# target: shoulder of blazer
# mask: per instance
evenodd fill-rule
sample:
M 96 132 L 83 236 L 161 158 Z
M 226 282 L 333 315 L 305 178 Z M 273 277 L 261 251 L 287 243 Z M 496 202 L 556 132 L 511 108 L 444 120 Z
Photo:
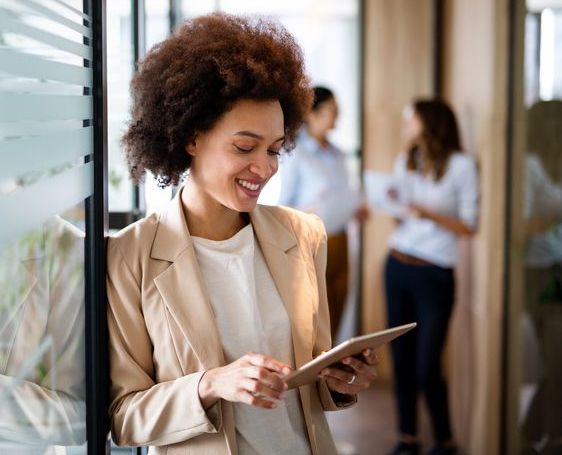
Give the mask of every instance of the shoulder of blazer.
M 323 223 L 317 215 L 303 212 L 295 209 L 283 206 L 274 206 L 258 205 L 254 212 L 253 217 L 259 219 L 267 219 L 274 223 L 279 223 L 292 232 L 298 242 L 305 239 L 312 244 L 317 244 L 326 238 L 326 231 Z
M 133 271 L 139 273 L 138 264 L 142 263 L 150 256 L 150 252 L 157 230 L 159 222 L 159 214 L 152 214 L 127 226 L 118 232 L 109 237 L 107 243 L 107 260 L 109 265 L 118 258 L 124 260 L 128 267 Z

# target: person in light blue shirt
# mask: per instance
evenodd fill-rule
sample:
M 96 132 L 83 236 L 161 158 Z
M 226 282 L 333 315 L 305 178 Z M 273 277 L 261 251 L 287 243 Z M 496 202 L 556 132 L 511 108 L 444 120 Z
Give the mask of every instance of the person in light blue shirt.
M 345 157 L 342 151 L 328 140 L 328 132 L 334 128 L 338 114 L 338 105 L 333 92 L 328 88 L 317 86 L 314 90 L 314 99 L 313 106 L 306 119 L 305 125 L 298 134 L 295 149 L 292 154 L 284 157 L 280 167 L 281 181 L 281 190 L 279 204 L 293 207 L 306 212 L 316 213 L 324 222 L 328 235 L 328 261 L 327 268 L 328 300 L 330 311 L 332 339 L 335 339 L 343 311 L 348 289 L 348 252 L 346 230 L 348 222 L 355 218 L 362 222 L 367 216 L 367 210 L 359 205 L 359 194 L 351 189 L 346 169 Z

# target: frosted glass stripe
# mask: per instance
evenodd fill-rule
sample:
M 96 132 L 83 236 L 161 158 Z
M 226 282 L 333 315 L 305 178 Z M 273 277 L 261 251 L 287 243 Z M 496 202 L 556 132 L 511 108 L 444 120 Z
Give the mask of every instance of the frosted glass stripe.
M 90 16 L 75 8 L 65 2 L 61 0 L 50 0 L 65 7 L 69 10 L 80 16 L 84 19 L 91 21 Z
M 29 172 L 46 171 L 89 154 L 93 153 L 93 127 L 23 138 L 0 141 L 0 161 L 2 165 L 0 169 L 0 179 L 7 178 L 15 178 Z
M 50 178 L 41 180 L 34 184 L 0 198 L 0 213 L 2 217 L 0 224 L 0 250 L 27 232 L 36 228 L 50 217 L 64 212 L 80 203 L 93 192 L 93 161 L 89 163 L 75 167 Z
M 93 101 L 91 96 L 57 95 L 32 95 L 22 94 L 0 93 L 0 122 L 12 122 L 32 120 L 57 120 L 88 119 L 92 117 L 93 112 Z
M 85 59 L 92 60 L 92 48 L 83 44 L 68 39 L 46 31 L 39 29 L 19 21 L 12 19 L 0 8 L 0 29 L 14 33 L 24 35 L 35 40 L 62 50 L 79 56 Z
M 25 136 L 47 134 L 67 130 L 79 129 L 83 127 L 83 119 L 75 120 L 43 121 L 28 121 L 0 123 L 0 138 L 23 137 Z
M 81 86 L 56 82 L 47 82 L 44 80 L 36 80 L 19 77 L 3 77 L 0 74 L 0 93 L 26 93 L 30 94 L 69 95 L 84 95 L 84 88 Z
M 48 60 L 44 58 L 6 48 L 0 48 L 0 71 L 10 74 L 24 77 L 50 80 L 88 87 L 93 86 L 93 77 L 91 68 L 56 62 Z
M 34 10 L 51 19 L 56 22 L 66 26 L 80 33 L 87 38 L 91 38 L 91 29 L 85 26 L 71 20 L 34 1 L 28 0 L 19 0 L 19 3 L 28 7 L 29 8 Z

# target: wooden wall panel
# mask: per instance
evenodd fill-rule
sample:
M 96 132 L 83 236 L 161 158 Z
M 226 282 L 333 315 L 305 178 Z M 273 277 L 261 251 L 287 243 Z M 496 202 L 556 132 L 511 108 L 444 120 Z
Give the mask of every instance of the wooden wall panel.
M 469 151 L 478 157 L 481 175 L 481 206 L 479 232 L 467 251 L 473 254 L 468 277 L 460 269 L 462 286 L 450 340 L 450 364 L 453 415 L 457 435 L 463 448 L 470 454 L 495 455 L 499 451 L 500 415 L 501 336 L 502 332 L 506 189 L 506 149 L 508 37 L 508 0 L 448 0 L 445 11 L 444 94 L 458 114 L 465 143 Z
M 401 151 L 401 116 L 404 106 L 415 97 L 431 95 L 433 84 L 433 0 L 365 0 L 365 31 L 364 56 L 365 60 L 364 89 L 364 165 L 366 169 L 390 171 L 396 156 Z M 373 215 L 364 228 L 362 331 L 372 331 L 386 326 L 386 316 L 382 278 L 382 266 L 387 250 L 387 239 L 393 227 L 391 219 L 381 215 Z M 379 374 L 382 381 L 390 378 L 389 353 L 385 351 L 382 356 Z

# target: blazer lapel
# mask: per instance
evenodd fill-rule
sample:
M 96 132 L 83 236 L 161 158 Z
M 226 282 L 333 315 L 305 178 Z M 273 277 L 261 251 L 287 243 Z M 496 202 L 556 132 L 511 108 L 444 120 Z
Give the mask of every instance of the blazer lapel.
M 181 189 L 161 217 L 151 252 L 151 258 L 173 262 L 168 268 L 154 279 L 155 284 L 171 314 L 177 322 L 184 337 L 194 351 L 204 368 L 213 368 L 224 364 L 224 357 L 215 318 L 203 280 L 185 218 L 181 200 Z
M 310 360 L 313 346 L 313 314 L 310 276 L 307 265 L 301 257 L 297 255 L 297 241 L 296 236 L 289 226 L 285 225 L 270 212 L 257 206 L 255 210 L 250 213 L 253 227 L 261 249 L 276 286 L 285 306 L 292 325 L 292 335 L 296 368 Z

